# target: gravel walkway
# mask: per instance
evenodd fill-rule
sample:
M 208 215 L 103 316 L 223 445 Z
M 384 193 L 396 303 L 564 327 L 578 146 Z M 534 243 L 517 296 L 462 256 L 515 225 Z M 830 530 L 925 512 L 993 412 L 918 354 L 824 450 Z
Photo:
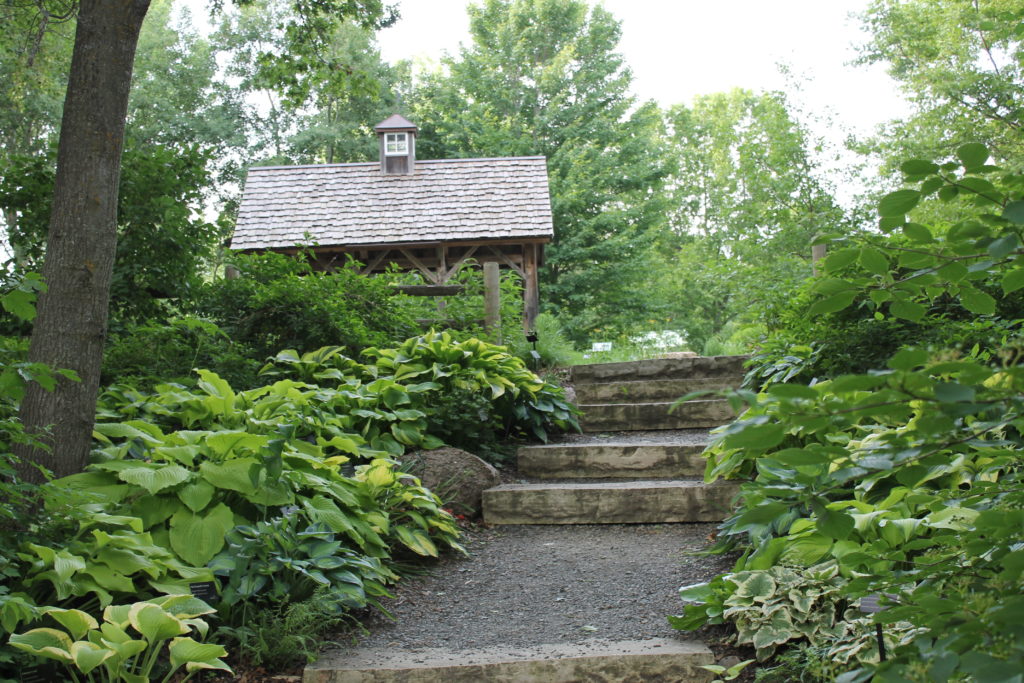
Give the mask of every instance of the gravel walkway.
M 550 443 L 593 444 L 611 443 L 618 444 L 661 444 L 684 445 L 703 445 L 708 442 L 710 430 L 706 429 L 683 429 L 677 430 L 603 432 L 593 433 L 575 433 L 556 435 Z
M 464 537 L 470 557 L 449 557 L 440 562 L 431 575 L 405 580 L 397 588 L 396 598 L 383 603 L 396 619 L 395 623 L 376 613 L 363 624 L 370 634 L 358 637 L 360 647 L 398 649 L 411 652 L 428 648 L 466 649 L 493 646 L 527 647 L 540 644 L 581 643 L 590 640 L 648 639 L 658 637 L 684 637 L 667 624 L 665 616 L 679 612 L 678 586 L 699 582 L 727 569 L 729 563 L 719 558 L 695 558 L 685 553 L 707 546 L 715 524 L 658 524 L 642 525 L 503 526 L 473 530 Z

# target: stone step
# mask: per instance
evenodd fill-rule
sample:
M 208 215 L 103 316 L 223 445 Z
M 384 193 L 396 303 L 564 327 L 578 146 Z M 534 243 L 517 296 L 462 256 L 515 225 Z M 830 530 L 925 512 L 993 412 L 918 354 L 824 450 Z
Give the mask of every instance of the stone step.
M 573 384 L 650 380 L 685 379 L 705 377 L 740 376 L 744 374 L 743 363 L 749 358 L 746 356 L 716 356 L 712 357 L 695 357 L 633 361 L 572 366 L 570 373 Z
M 617 440 L 613 439 L 573 443 L 560 443 L 522 447 L 517 452 L 517 468 L 522 475 L 533 478 L 550 479 L 623 478 L 670 478 L 703 476 L 706 461 L 700 456 L 707 443 L 673 443 L 654 441 Z
M 360 650 L 327 655 L 305 669 L 302 683 L 579 683 L 705 683 L 713 677 L 699 666 L 714 663 L 714 656 L 704 644 L 694 641 L 661 638 L 635 641 L 591 641 L 581 644 L 557 644 L 518 648 L 498 647 L 466 651 L 427 649 L 405 653 L 392 649 Z
M 728 402 L 720 399 L 690 401 L 681 404 L 670 413 L 669 409 L 674 402 L 638 403 L 583 404 L 579 406 L 583 413 L 580 422 L 583 432 L 652 430 L 706 428 L 716 427 L 731 421 L 735 416 Z
M 739 488 L 733 482 L 718 482 L 710 485 L 694 480 L 646 481 L 507 484 L 483 491 L 483 521 L 488 524 L 591 524 L 720 522 L 729 514 L 731 500 Z
M 583 383 L 575 386 L 577 402 L 585 404 L 654 402 L 661 401 L 673 401 L 690 392 L 706 390 L 714 391 L 740 387 L 742 375 L 729 376 L 725 375 L 721 377 L 704 377 L 700 378 Z

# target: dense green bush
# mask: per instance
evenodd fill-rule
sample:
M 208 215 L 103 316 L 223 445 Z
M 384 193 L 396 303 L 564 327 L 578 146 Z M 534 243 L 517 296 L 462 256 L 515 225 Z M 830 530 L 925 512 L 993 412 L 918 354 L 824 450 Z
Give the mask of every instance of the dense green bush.
M 104 355 L 101 382 L 105 385 L 123 383 L 150 390 L 158 383 L 191 381 L 197 368 L 211 369 L 237 388 L 250 388 L 258 384 L 258 372 L 262 364 L 253 348 L 242 342 L 232 340 L 223 330 L 213 323 L 189 316 L 185 316 L 162 323 L 149 322 L 125 325 L 110 335 Z
M 231 262 L 239 271 L 239 277 L 212 281 L 196 291 L 188 312 L 215 323 L 234 341 L 252 349 L 257 358 L 268 358 L 284 347 L 307 351 L 326 346 L 343 346 L 352 354 L 371 346 L 388 345 L 411 336 L 419 331 L 414 319 L 403 303 L 404 296 L 395 293 L 385 279 L 363 276 L 346 264 L 331 273 L 313 271 L 304 255 L 292 257 L 271 253 L 254 255 L 234 255 Z
M 802 660 L 787 659 L 790 668 L 802 663 L 841 682 L 962 680 L 1019 681 L 1024 661 L 1024 465 L 1024 341 L 1019 318 L 1019 293 L 1024 287 L 1024 176 L 987 165 L 988 152 L 978 144 L 959 148 L 958 161 L 940 165 L 917 159 L 902 167 L 909 181 L 919 185 L 887 195 L 878 205 L 883 231 L 901 230 L 900 237 L 870 236 L 832 253 L 809 292 L 815 296 L 804 317 L 841 316 L 853 305 L 872 312 L 860 341 L 871 349 L 862 356 L 867 372 L 847 372 L 852 356 L 836 359 L 832 378 L 806 385 L 800 373 L 828 367 L 836 348 L 853 348 L 848 340 L 836 346 L 800 346 L 762 366 L 763 393 L 739 390 L 729 395 L 741 418 L 719 431 L 707 453 L 706 479 L 743 478 L 739 506 L 722 525 L 716 551 L 742 550 L 733 573 L 682 591 L 688 607 L 673 623 L 682 629 L 731 620 L 748 633 L 763 656 L 778 644 L 807 643 Z M 841 621 L 796 619 L 793 611 L 809 592 L 806 585 L 784 595 L 778 585 L 826 564 L 838 572 L 816 583 L 814 596 L 831 595 L 817 614 L 842 615 Z M 907 220 L 907 212 L 930 196 L 958 207 L 963 219 L 949 226 L 927 226 Z M 885 663 L 871 645 L 867 624 L 883 626 L 890 651 Z M 880 595 L 884 609 L 868 620 L 851 607 L 868 595 Z M 751 630 L 751 604 L 762 606 L 754 618 L 773 618 Z M 894 332 L 881 340 L 872 336 L 871 327 Z M 793 335 L 811 328 L 795 322 Z M 909 345 L 924 338 L 927 348 Z

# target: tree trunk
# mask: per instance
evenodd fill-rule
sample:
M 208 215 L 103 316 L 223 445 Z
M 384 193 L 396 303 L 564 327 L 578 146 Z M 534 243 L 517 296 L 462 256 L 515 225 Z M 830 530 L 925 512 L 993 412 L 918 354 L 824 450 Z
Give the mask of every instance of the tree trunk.
M 51 451 L 21 448 L 16 451 L 22 459 L 46 466 L 58 477 L 81 471 L 88 460 L 107 322 L 110 288 L 115 250 L 119 176 L 127 107 L 136 43 L 150 0 L 81 0 L 59 142 L 56 179 L 43 272 L 48 291 L 40 297 L 29 350 L 29 360 L 76 371 L 82 380 L 78 383 L 62 379 L 51 393 L 30 382 L 19 414 L 28 432 L 44 434 Z M 24 478 L 39 481 L 39 473 L 25 462 L 19 469 Z

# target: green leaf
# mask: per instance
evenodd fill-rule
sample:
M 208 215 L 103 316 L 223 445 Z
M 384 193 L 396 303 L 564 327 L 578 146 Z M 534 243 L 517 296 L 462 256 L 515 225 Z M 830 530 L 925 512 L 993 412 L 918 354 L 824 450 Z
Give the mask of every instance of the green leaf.
M 193 512 L 198 512 L 204 509 L 212 499 L 216 489 L 212 484 L 205 480 L 200 479 L 189 484 L 181 488 L 177 493 L 178 498 Z
M 884 274 L 888 272 L 889 268 L 889 260 L 882 251 L 872 247 L 863 247 L 860 251 L 859 262 L 865 269 L 874 274 Z
M 226 671 L 230 673 L 232 670 L 223 662 L 219 658 L 227 656 L 227 652 L 222 646 L 212 643 L 200 643 L 188 637 L 173 639 L 168 649 L 172 668 L 176 668 L 184 665 L 187 671 L 191 672 L 201 669 L 213 669 Z
M 860 254 L 859 248 L 845 248 L 834 252 L 826 256 L 825 261 L 825 267 L 830 272 L 836 272 L 855 262 Z
M 1003 276 L 1001 284 L 1004 294 L 1007 295 L 1024 288 L 1024 268 L 1018 268 L 1007 272 Z
M 79 641 L 73 643 L 70 649 L 70 653 L 76 666 L 82 673 L 87 674 L 107 660 L 118 655 L 115 649 L 102 647 L 91 642 L 83 641 Z
M 729 434 L 723 441 L 723 447 L 728 448 L 733 448 L 765 450 L 772 448 L 781 442 L 785 434 L 784 426 L 775 422 L 763 424 L 743 425 L 737 432 Z
M 817 530 L 833 539 L 842 540 L 847 539 L 854 529 L 854 519 L 848 514 L 841 510 L 832 510 L 826 507 L 821 507 L 816 523 Z
M 160 606 L 150 603 L 140 602 L 132 605 L 129 610 L 128 620 L 132 627 L 142 634 L 151 645 L 188 632 L 188 627 L 179 619 L 165 612 Z
M 129 469 L 123 469 L 118 472 L 118 478 L 128 483 L 134 484 L 143 488 L 151 494 L 155 494 L 165 489 L 187 480 L 191 475 L 190 471 L 178 465 L 156 464 L 145 463 Z
M 969 402 L 974 400 L 976 392 L 972 387 L 966 386 L 953 382 L 937 383 L 934 390 L 935 398 L 940 401 L 945 402 Z
M 225 542 L 224 537 L 227 532 L 234 527 L 234 518 L 230 508 L 221 502 L 205 515 L 199 515 L 185 509 L 180 510 L 171 518 L 169 537 L 172 549 L 184 560 L 195 567 L 204 567 L 215 554 L 221 550 Z
M 1005 257 L 1012 253 L 1019 247 L 1019 241 L 1016 234 L 1009 232 L 990 242 L 987 248 L 988 253 L 995 259 L 1000 259 Z
M 825 298 L 814 303 L 808 310 L 808 315 L 820 315 L 835 312 L 843 309 L 849 306 L 853 301 L 857 293 L 856 291 L 846 291 Z
M 895 317 L 916 322 L 920 321 L 924 316 L 927 311 L 925 306 L 914 301 L 906 300 L 904 301 L 895 301 L 890 304 L 889 313 Z
M 99 628 L 99 624 L 95 618 L 83 611 L 75 609 L 66 609 L 54 607 L 43 608 L 42 613 L 46 614 L 58 621 L 71 635 L 74 640 L 79 640 L 85 637 L 86 633 L 90 630 Z
M 989 152 L 986 146 L 980 143 L 968 143 L 959 147 L 956 152 L 956 156 L 961 160 L 965 169 L 970 170 L 985 164 L 989 157 Z
M 918 205 L 922 195 L 919 191 L 910 189 L 904 189 L 886 195 L 879 201 L 878 208 L 879 214 L 884 217 L 895 216 L 903 216 Z
M 412 529 L 408 527 L 399 525 L 395 527 L 397 533 L 400 541 L 407 547 L 420 555 L 434 557 L 438 556 L 437 548 L 427 535 L 417 529 Z
M 1020 225 L 1024 225 L 1024 200 L 1017 200 L 1007 204 L 1003 212 L 1002 217 L 1015 224 Z
M 939 168 L 938 165 L 930 161 L 922 159 L 911 159 L 904 162 L 900 165 L 900 169 L 904 174 L 913 176 L 930 174 L 938 172 Z
M 245 494 L 253 494 L 256 489 L 249 475 L 250 469 L 255 465 L 259 466 L 259 461 L 254 458 L 249 457 L 229 460 L 220 464 L 210 461 L 203 462 L 200 466 L 200 472 L 205 480 L 217 488 L 232 490 Z
M 996 302 L 994 298 L 981 290 L 965 285 L 961 285 L 960 290 L 960 300 L 962 305 L 971 312 L 980 315 L 990 315 L 995 312 Z
M 916 242 L 929 243 L 934 241 L 934 236 L 928 227 L 918 223 L 906 223 L 902 228 L 905 235 L 912 240 Z
M 12 646 L 40 657 L 66 662 L 72 661 L 70 650 L 72 643 L 71 638 L 65 633 L 56 629 L 48 628 L 36 628 L 21 634 L 12 634 L 8 642 Z

